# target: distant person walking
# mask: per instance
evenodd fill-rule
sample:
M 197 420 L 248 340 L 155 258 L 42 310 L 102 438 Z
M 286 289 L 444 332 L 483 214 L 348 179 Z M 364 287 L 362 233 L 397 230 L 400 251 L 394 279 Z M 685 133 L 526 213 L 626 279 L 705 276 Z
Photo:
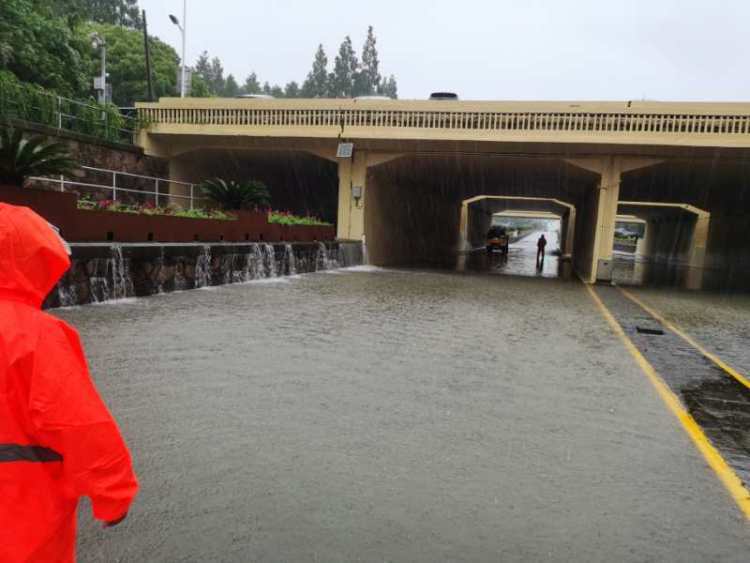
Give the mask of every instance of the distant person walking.
M 104 522 L 107 527 L 116 525 L 125 518 L 138 489 L 129 453 L 116 424 L 98 393 L 91 378 L 77 332 L 61 320 L 41 311 L 43 300 L 70 265 L 65 243 L 46 221 L 29 209 L 0 203 L 0 561 L 4 563 L 72 563 L 75 559 L 76 511 L 80 496 L 90 497 L 94 517 Z
M 543 233 L 537 241 L 537 266 L 540 267 L 544 264 L 545 250 L 547 243 L 547 241 Z

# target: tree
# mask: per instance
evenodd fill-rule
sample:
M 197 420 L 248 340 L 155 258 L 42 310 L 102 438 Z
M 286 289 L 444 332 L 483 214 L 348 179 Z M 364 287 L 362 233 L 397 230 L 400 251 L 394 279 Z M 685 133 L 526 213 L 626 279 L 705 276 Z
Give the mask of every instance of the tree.
M 34 83 L 53 90 L 64 96 L 80 96 L 88 91 L 89 77 L 85 63 L 82 59 L 81 52 L 90 48 L 90 41 L 84 41 L 74 31 L 67 20 L 60 17 L 54 17 L 49 7 L 39 6 L 32 0 L 0 0 L 0 70 L 8 70 L 22 81 Z
M 88 23 L 80 27 L 80 32 L 85 38 L 94 30 L 107 41 L 107 69 L 112 87 L 113 103 L 120 106 L 132 106 L 135 101 L 145 100 L 147 96 L 147 83 L 142 32 L 115 25 Z M 177 84 L 177 73 L 179 57 L 173 48 L 155 38 L 149 37 L 154 91 L 157 96 L 165 96 L 174 95 Z M 99 54 L 89 46 L 84 53 L 89 70 L 87 75 L 92 76 L 99 74 Z
M 361 67 L 356 76 L 353 95 L 358 96 L 375 94 L 380 91 L 382 77 L 379 72 L 379 60 L 376 45 L 376 38 L 373 31 L 373 27 L 369 26 L 366 40 L 363 47 Z
M 263 85 L 262 89 L 262 93 L 266 95 L 272 95 L 272 90 L 269 82 L 267 80 Z
M 226 79 L 224 86 L 223 95 L 225 97 L 236 97 L 240 92 L 240 88 L 232 74 L 229 74 Z
M 235 210 L 259 208 L 269 208 L 271 201 L 271 197 L 267 187 L 261 182 L 253 180 L 245 182 L 226 181 L 220 178 L 215 178 L 204 182 L 200 185 L 203 193 L 225 210 Z
M 284 89 L 284 94 L 283 92 L 285 98 L 295 98 L 300 97 L 300 88 L 297 82 L 294 81 L 287 83 Z
M 335 60 L 334 69 L 331 78 L 330 93 L 332 97 L 351 97 L 353 93 L 355 79 L 359 69 L 359 64 L 354 51 L 350 37 L 346 36 L 340 47 L 339 52 Z
M 398 90 L 396 80 L 394 76 L 390 75 L 388 79 L 383 82 L 380 89 L 380 94 L 387 96 L 394 99 L 398 98 Z
M 5 127 L 0 132 L 0 184 L 23 187 L 29 177 L 38 176 L 50 176 L 69 175 L 76 167 L 75 163 L 70 156 L 68 148 L 65 144 L 57 142 L 47 142 L 44 137 L 36 136 L 25 140 L 21 130 Z
M 214 57 L 211 62 L 211 67 L 209 81 L 209 85 L 214 95 L 219 95 L 224 91 L 225 85 L 225 80 L 223 74 L 223 67 L 219 58 L 218 57 Z
M 208 85 L 202 75 L 194 72 L 191 77 L 191 84 L 190 97 L 210 97 L 211 95 Z
M 270 90 L 270 95 L 271 95 L 276 98 L 283 98 L 284 96 L 284 90 L 278 85 L 274 85 Z
M 244 84 L 242 88 L 242 92 L 246 94 L 257 94 L 261 93 L 261 86 L 258 80 L 255 72 L 252 72 L 246 79 Z
M 219 58 L 215 57 L 209 61 L 209 56 L 207 51 L 203 51 L 196 62 L 194 69 L 195 73 L 200 75 L 204 81 L 211 96 L 216 96 L 223 95 L 226 86 L 223 74 L 223 67 Z
M 329 80 L 327 68 L 328 60 L 322 44 L 319 45 L 315 55 L 311 71 L 309 72 L 305 81 L 302 87 L 302 97 L 311 98 L 325 97 L 329 95 Z
M 80 12 L 85 19 L 99 23 L 115 25 L 136 28 L 140 27 L 141 21 L 140 9 L 137 0 L 72 0 L 71 4 L 77 4 Z

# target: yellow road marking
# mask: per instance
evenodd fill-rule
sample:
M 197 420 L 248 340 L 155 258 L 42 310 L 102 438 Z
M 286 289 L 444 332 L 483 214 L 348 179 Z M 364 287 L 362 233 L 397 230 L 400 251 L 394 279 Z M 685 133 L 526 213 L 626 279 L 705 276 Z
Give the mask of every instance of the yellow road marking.
M 703 355 L 728 374 L 744 386 L 750 389 L 750 380 L 720 359 L 720 358 L 706 349 L 699 343 L 680 328 L 673 323 L 669 321 L 652 308 L 626 290 L 619 288 L 623 295 L 641 307 L 648 313 L 696 349 Z
M 654 368 L 641 353 L 590 285 L 586 285 L 586 289 L 615 334 L 619 337 L 631 355 L 652 384 L 663 401 L 672 413 L 676 416 L 683 428 L 732 497 L 745 517 L 750 521 L 750 492 L 743 486 L 742 482 L 705 435 L 701 428 L 693 418 L 684 408 L 677 397 L 661 378 Z

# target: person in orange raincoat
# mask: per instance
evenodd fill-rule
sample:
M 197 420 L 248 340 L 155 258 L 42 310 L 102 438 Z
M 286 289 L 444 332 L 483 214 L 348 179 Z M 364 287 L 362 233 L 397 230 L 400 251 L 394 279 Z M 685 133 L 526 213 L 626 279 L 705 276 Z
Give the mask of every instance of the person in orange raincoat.
M 64 322 L 41 311 L 42 301 L 70 264 L 64 242 L 44 220 L 29 209 L 0 203 L 0 562 L 75 562 L 76 511 L 79 497 L 90 496 L 95 517 L 109 525 L 115 525 L 125 518 L 138 489 L 129 452 L 112 417 L 97 392 L 91 379 L 77 332 Z

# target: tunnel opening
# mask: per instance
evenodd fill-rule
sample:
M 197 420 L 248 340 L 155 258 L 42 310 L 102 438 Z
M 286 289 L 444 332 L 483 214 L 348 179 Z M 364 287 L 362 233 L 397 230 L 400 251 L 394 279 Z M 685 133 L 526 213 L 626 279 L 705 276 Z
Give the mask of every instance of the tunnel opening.
M 556 250 L 554 260 L 546 261 L 544 273 L 556 277 L 559 264 L 566 263 L 569 274 L 573 271 L 575 258 L 579 252 L 576 234 L 581 227 L 579 207 L 583 207 L 587 194 L 595 189 L 598 179 L 597 175 L 568 163 L 564 159 L 480 154 L 430 155 L 406 156 L 368 168 L 365 214 L 365 232 L 371 263 L 383 266 L 418 266 L 454 268 L 461 262 L 461 256 L 479 248 L 497 212 L 524 212 L 551 221 L 550 228 L 559 244 L 548 243 L 546 259 Z M 525 262 L 527 251 L 513 253 Z M 529 242 L 523 237 L 523 247 Z M 581 243 L 592 245 L 592 240 Z M 532 261 L 532 272 L 536 272 Z
M 746 291 L 750 284 L 750 239 L 745 235 L 750 221 L 750 162 L 716 150 L 712 158 L 675 158 L 623 175 L 618 213 L 638 216 L 646 222 L 645 232 L 636 252 L 628 256 L 620 252 L 615 256 L 616 278 L 624 284 L 659 286 L 673 286 L 684 289 L 704 289 L 714 291 Z
M 498 274 L 570 279 L 572 272 L 572 251 L 575 233 L 575 206 L 550 198 L 482 195 L 467 199 L 462 204 L 459 239 L 460 243 L 456 266 L 459 271 L 477 271 Z M 497 249 L 497 240 L 490 237 L 499 235 L 504 244 Z M 540 253 L 539 244 L 544 247 Z

